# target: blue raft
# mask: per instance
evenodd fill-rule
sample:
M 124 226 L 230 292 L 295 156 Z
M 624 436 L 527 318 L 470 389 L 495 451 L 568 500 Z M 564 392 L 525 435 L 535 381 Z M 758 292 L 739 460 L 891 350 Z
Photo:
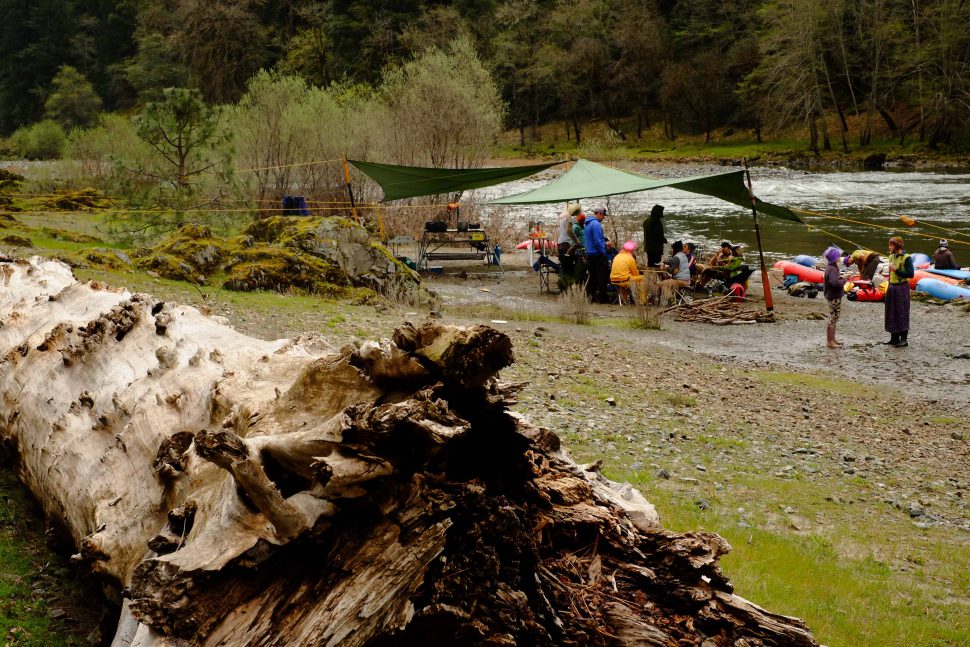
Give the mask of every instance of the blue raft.
M 970 271 L 959 269 L 941 269 L 927 268 L 926 271 L 930 273 L 957 279 L 964 281 L 970 281 Z
M 928 294 L 935 298 L 947 301 L 958 299 L 965 299 L 970 300 L 970 289 L 950 284 L 935 279 L 925 278 L 917 282 L 916 291 Z

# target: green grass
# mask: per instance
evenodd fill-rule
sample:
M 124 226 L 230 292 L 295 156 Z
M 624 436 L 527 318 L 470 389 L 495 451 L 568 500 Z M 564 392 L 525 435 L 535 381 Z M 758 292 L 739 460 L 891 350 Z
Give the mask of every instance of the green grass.
M 956 418 L 950 417 L 933 417 L 929 420 L 934 424 L 942 426 L 955 425 L 964 423 L 967 421 Z
M 807 387 L 813 390 L 831 392 L 841 395 L 858 396 L 860 392 L 860 387 L 858 383 L 833 377 L 829 375 L 818 375 L 803 373 L 786 372 L 767 370 L 751 371 L 752 376 L 763 381 L 786 385 Z M 878 385 L 866 385 L 868 390 L 876 389 L 888 392 L 889 387 Z
M 0 596 L 0 636 L 6 645 L 20 645 L 37 647 L 87 645 L 85 637 L 97 624 L 100 605 L 91 601 L 99 599 L 100 595 L 92 581 L 83 582 L 76 570 L 69 567 L 66 559 L 50 552 L 44 545 L 44 532 L 39 511 L 13 476 L 12 469 L 4 454 L 0 453 Z
M 970 645 L 970 615 L 966 606 L 970 587 L 970 548 L 960 531 L 907 529 L 892 532 L 876 522 L 871 526 L 860 525 L 844 514 L 844 505 L 826 502 L 821 489 L 803 481 L 742 477 L 730 487 L 752 488 L 765 502 L 738 513 L 729 490 L 665 485 L 642 472 L 613 472 L 610 477 L 633 482 L 656 505 L 665 528 L 679 531 L 706 530 L 719 533 L 734 549 L 721 563 L 740 595 L 776 613 L 801 617 L 821 642 L 832 647 L 853 647 L 859 645 Z M 806 533 L 786 526 L 779 500 L 803 515 L 825 514 L 827 526 Z M 695 502 L 704 498 L 708 507 L 705 511 Z
M 560 433 L 571 454 L 580 464 L 603 458 L 608 478 L 633 483 L 657 508 L 665 528 L 678 531 L 708 530 L 722 535 L 734 548 L 721 565 L 740 595 L 774 612 L 802 618 L 820 642 L 831 647 L 970 645 L 970 545 L 964 532 L 957 529 L 916 527 L 906 512 L 886 503 L 879 481 L 896 486 L 892 473 L 879 479 L 802 473 L 801 466 L 819 468 L 822 462 L 807 456 L 792 462 L 799 467 L 780 477 L 778 464 L 752 460 L 753 439 L 738 422 L 708 423 L 699 431 L 677 416 L 687 405 L 695 418 L 710 418 L 716 405 L 684 394 L 655 392 L 647 397 L 649 420 L 637 415 L 627 420 L 623 432 L 571 423 Z M 831 394 L 858 393 L 858 384 L 820 376 L 771 371 L 753 371 L 748 374 L 773 386 Z M 601 393 L 596 376 L 583 375 L 558 385 L 577 399 L 573 406 L 589 408 Z M 855 415 L 869 412 L 859 403 Z M 674 474 L 660 477 L 660 466 Z M 677 447 L 676 453 L 664 452 L 663 447 Z M 699 463 L 706 471 L 694 471 Z
M 698 402 L 697 398 L 677 393 L 663 393 L 663 398 L 669 402 L 669 403 L 679 407 L 696 407 Z

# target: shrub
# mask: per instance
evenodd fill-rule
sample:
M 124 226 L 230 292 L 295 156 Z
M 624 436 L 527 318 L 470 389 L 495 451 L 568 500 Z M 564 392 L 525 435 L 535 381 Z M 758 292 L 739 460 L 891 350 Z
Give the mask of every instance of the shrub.
M 73 129 L 69 135 L 64 153 L 65 158 L 76 160 L 80 167 L 78 173 L 81 179 L 102 189 L 113 192 L 122 185 L 130 183 L 131 175 L 126 169 L 134 168 L 145 165 L 150 154 L 147 145 L 137 137 L 134 127 L 130 119 L 119 115 L 103 114 L 99 126 L 88 129 Z
M 44 160 L 60 158 L 66 144 L 67 137 L 62 127 L 52 120 L 44 120 L 30 126 L 23 127 L 14 132 L 8 142 L 8 146 L 14 154 L 23 158 Z

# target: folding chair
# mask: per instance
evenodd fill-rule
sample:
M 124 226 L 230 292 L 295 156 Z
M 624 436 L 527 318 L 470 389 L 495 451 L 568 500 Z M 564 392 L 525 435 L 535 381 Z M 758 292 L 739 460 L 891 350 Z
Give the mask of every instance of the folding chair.
M 554 267 L 547 265 L 541 265 L 538 270 L 540 286 L 540 292 L 560 293 L 559 271 Z
M 607 290 L 608 294 L 615 291 L 618 305 L 625 305 L 633 303 L 631 291 L 631 286 L 629 281 L 621 283 L 615 283 L 611 282 L 608 286 Z
M 545 292 L 556 293 L 560 292 L 560 285 L 559 278 L 561 266 L 547 257 L 544 253 L 540 253 L 539 257 L 533 265 L 533 268 L 539 276 L 540 292 Z
M 675 305 L 692 305 L 694 298 L 694 291 L 692 286 L 689 285 L 676 288 L 673 295 Z

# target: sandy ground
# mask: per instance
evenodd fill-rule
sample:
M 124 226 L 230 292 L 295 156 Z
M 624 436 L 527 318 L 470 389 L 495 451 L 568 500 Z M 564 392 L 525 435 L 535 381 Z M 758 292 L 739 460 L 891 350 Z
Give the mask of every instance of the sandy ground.
M 955 307 L 913 302 L 909 348 L 897 349 L 880 344 L 889 337 L 883 328 L 883 303 L 844 301 L 837 335 L 846 346 L 838 351 L 825 348 L 825 321 L 813 318 L 828 314 L 828 307 L 821 295 L 814 299 L 792 297 L 782 290 L 772 289 L 774 310 L 778 323 L 723 326 L 678 321 L 666 316 L 661 332 L 595 327 L 595 335 L 626 344 L 644 344 L 742 362 L 799 369 L 821 369 L 863 383 L 881 383 L 928 398 L 967 406 L 970 415 L 970 372 L 970 352 L 970 313 Z M 539 292 L 538 276 L 529 268 L 527 251 L 503 255 L 504 272 L 491 271 L 484 265 L 447 265 L 444 275 L 427 277 L 424 284 L 442 297 L 445 311 L 456 315 L 469 305 L 490 304 L 505 309 L 557 314 L 562 310 L 557 296 Z M 620 306 L 592 305 L 594 319 L 628 319 L 630 309 Z M 759 272 L 750 281 L 749 296 L 758 307 L 764 307 L 764 296 Z

